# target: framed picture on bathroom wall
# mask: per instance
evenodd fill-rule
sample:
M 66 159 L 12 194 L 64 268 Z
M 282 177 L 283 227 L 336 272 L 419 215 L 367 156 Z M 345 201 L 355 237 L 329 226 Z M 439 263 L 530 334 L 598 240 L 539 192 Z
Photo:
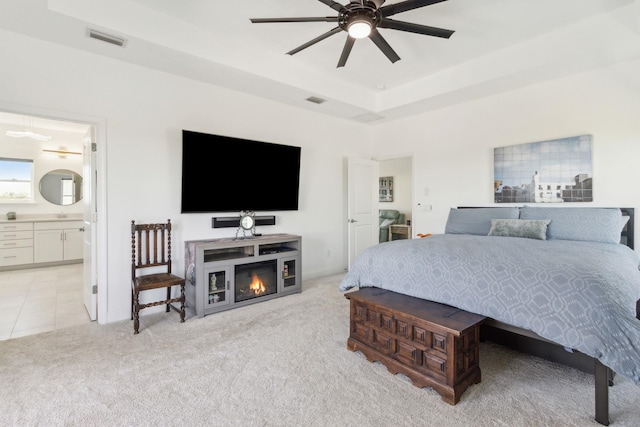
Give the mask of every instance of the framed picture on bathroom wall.
M 393 177 L 379 177 L 379 202 L 393 202 Z
M 493 187 L 495 203 L 554 203 L 593 202 L 592 139 L 591 134 L 573 137 L 494 148 L 494 176 Z

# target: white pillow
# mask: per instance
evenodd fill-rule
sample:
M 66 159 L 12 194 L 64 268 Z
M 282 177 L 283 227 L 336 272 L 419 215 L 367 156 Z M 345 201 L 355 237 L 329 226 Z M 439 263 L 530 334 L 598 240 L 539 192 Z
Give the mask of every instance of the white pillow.
M 393 223 L 394 223 L 395 220 L 391 219 L 384 219 L 382 223 L 380 224 L 379 228 L 384 228 L 388 226 Z

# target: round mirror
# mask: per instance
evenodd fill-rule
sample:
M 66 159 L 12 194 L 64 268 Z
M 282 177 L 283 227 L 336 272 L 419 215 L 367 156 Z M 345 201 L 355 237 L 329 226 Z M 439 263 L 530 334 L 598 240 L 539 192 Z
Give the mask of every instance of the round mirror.
M 40 194 L 48 201 L 54 204 L 64 206 L 74 204 L 82 199 L 82 186 L 83 178 L 78 174 L 69 170 L 60 169 L 54 170 L 44 175 L 40 181 L 39 186 Z

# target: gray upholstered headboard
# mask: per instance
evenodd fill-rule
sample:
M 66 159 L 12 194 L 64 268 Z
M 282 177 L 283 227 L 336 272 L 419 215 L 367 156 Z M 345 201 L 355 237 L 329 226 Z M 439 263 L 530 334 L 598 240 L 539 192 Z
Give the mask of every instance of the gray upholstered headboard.
M 620 208 L 622 212 L 623 216 L 628 216 L 629 220 L 623 229 L 621 235 L 621 243 L 624 244 L 634 250 L 634 208 Z

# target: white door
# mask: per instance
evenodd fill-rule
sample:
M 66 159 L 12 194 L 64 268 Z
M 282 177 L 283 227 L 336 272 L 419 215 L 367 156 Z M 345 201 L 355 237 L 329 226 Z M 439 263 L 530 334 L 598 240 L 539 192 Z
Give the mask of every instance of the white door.
M 365 249 L 378 243 L 379 230 L 378 217 L 378 187 L 379 167 L 378 162 L 371 160 L 349 158 L 348 163 L 348 265 L 350 267 L 357 256 Z
M 84 303 L 91 320 L 97 320 L 97 262 L 96 249 L 97 245 L 96 234 L 96 228 L 94 224 L 97 218 L 97 207 L 95 191 L 96 187 L 96 155 L 93 134 L 96 128 L 93 125 L 84 137 L 83 181 L 83 225 L 84 229 L 83 238 L 83 265 Z

